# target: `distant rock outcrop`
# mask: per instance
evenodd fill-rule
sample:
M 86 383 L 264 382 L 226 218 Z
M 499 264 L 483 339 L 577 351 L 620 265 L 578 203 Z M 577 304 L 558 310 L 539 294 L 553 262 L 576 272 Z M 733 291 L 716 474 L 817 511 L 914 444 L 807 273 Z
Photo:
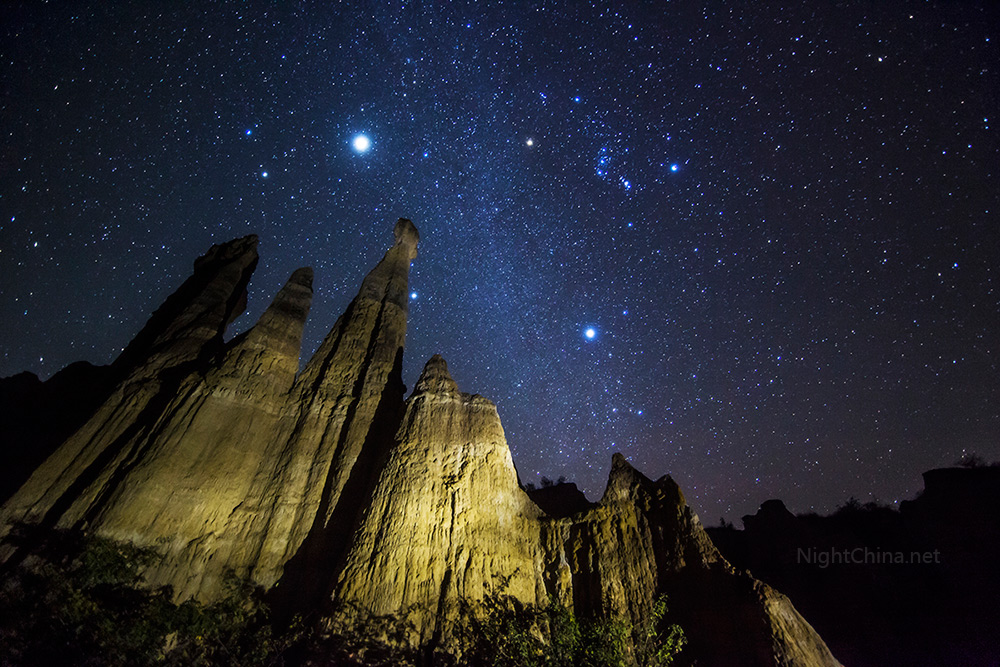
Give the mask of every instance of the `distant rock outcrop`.
M 592 504 L 572 489 L 535 491 L 539 504 L 521 487 L 495 406 L 485 398 L 460 392 L 440 356 L 432 357 L 406 403 L 401 373 L 408 304 L 408 271 L 419 241 L 415 226 L 401 218 L 392 245 L 309 362 L 299 371 L 299 344 L 312 296 L 312 270 L 296 270 L 254 327 L 225 344 L 222 332 L 244 307 L 246 284 L 257 260 L 254 236 L 214 247 L 196 263 L 194 275 L 173 294 L 109 369 L 107 397 L 4 505 L 0 513 L 3 532 L 19 522 L 77 529 L 157 549 L 162 557 L 145 572 L 150 583 L 171 585 L 177 598 L 217 599 L 228 570 L 267 588 L 277 606 L 287 612 L 316 611 L 326 631 L 365 629 L 370 619 L 394 617 L 407 631 L 391 639 L 427 654 L 461 652 L 460 629 L 481 600 L 498 591 L 524 604 L 544 606 L 553 598 L 583 617 L 622 617 L 639 626 L 649 618 L 655 599 L 664 593 L 691 643 L 687 655 L 701 665 L 838 665 L 823 642 L 784 596 L 724 560 L 670 476 L 652 482 L 616 454 L 603 500 Z M 28 553 L 31 547 L 5 544 L 0 555 L 8 564 Z
M 80 361 L 71 364 L 43 382 L 32 373 L 25 372 L 0 380 L 0 484 L 0 503 L 6 501 L 55 450 L 61 444 L 81 426 L 107 398 L 114 387 L 115 382 L 111 366 L 95 366 L 87 362 Z
M 560 481 L 560 482 L 535 488 L 531 484 L 526 488 L 531 499 L 551 517 L 562 518 L 584 511 L 594 506 L 578 488 L 575 483 Z
M 709 529 L 714 541 L 729 560 L 790 595 L 846 664 L 864 667 L 888 664 L 925 664 L 985 667 L 998 664 L 1000 641 L 995 630 L 1000 624 L 1000 608 L 994 603 L 1000 595 L 1000 578 L 995 565 L 1000 557 L 1000 467 L 985 467 L 936 469 L 923 473 L 925 489 L 916 499 L 901 502 L 899 510 L 881 504 L 850 501 L 829 516 L 792 514 L 779 499 L 766 501 L 756 514 L 743 517 L 744 531 L 724 527 Z

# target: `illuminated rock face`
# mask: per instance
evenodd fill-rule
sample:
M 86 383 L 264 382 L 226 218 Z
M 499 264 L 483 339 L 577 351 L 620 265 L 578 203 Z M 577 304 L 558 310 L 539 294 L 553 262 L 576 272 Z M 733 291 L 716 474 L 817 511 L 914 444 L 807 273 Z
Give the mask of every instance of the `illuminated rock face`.
M 269 587 L 276 583 L 293 557 L 298 575 L 310 575 L 318 562 L 329 570 L 328 558 L 345 540 L 342 532 L 330 530 L 333 517 L 349 524 L 357 510 L 355 496 L 340 504 L 341 493 L 351 480 L 356 463 L 376 460 L 390 441 L 402 410 L 404 390 L 400 374 L 406 319 L 408 270 L 419 238 L 411 222 L 401 219 L 395 227 L 395 243 L 363 282 L 360 291 L 302 373 L 298 373 L 302 330 L 312 299 L 312 269 L 297 270 L 253 329 L 223 346 L 224 327 L 241 313 L 246 301 L 245 288 L 257 260 L 255 236 L 213 248 L 195 264 L 195 274 L 170 298 L 112 366 L 126 368 L 123 381 L 96 414 L 48 459 L 2 509 L 4 528 L 16 521 L 87 530 L 162 550 L 165 558 L 146 573 L 150 583 L 173 585 L 176 597 L 210 599 L 219 591 L 227 569 Z
M 178 597 L 209 597 L 216 592 L 227 567 L 243 574 L 256 563 L 273 507 L 269 501 L 275 495 L 273 463 L 281 453 L 280 434 L 290 430 L 289 395 L 297 372 L 302 330 L 312 297 L 312 270 L 300 269 L 295 272 L 253 329 L 233 342 L 215 366 L 186 378 L 175 398 L 168 403 L 151 434 L 135 445 L 141 456 L 115 472 L 121 480 L 107 490 L 100 506 L 95 507 L 87 526 L 106 536 L 159 548 L 167 557 L 146 573 L 150 581 L 172 585 Z
M 198 370 L 222 347 L 225 326 L 241 313 L 246 304 L 246 286 L 257 261 L 257 237 L 250 236 L 212 248 L 196 261 L 193 275 L 155 312 L 147 324 L 111 366 L 118 382 L 113 392 L 84 425 L 35 471 L 26 483 L 6 502 L 0 515 L 4 534 L 14 520 L 63 527 L 89 526 L 96 513 L 106 507 L 107 495 L 115 489 L 121 473 L 143 457 L 142 445 L 148 441 L 168 403 L 178 398 L 185 377 Z
M 608 485 L 600 502 L 567 518 L 542 520 L 547 579 L 562 602 L 579 613 L 623 617 L 640 626 L 647 619 L 654 599 L 666 594 L 673 620 L 684 628 L 691 656 L 701 665 L 763 665 L 834 666 L 838 664 L 820 637 L 784 596 L 745 572 L 738 572 L 722 558 L 675 482 L 667 475 L 653 482 L 634 469 L 621 454 L 614 454 Z
M 195 264 L 195 274 L 164 304 L 111 368 L 118 383 L 109 400 L 45 462 L 0 511 L 4 534 L 15 521 L 84 530 L 157 548 L 164 556 L 145 573 L 150 583 L 173 586 L 177 598 L 215 599 L 227 570 L 252 578 L 289 611 L 319 610 L 327 630 L 364 629 L 370 617 L 395 616 L 409 631 L 397 641 L 442 651 L 456 650 L 462 615 L 491 592 L 508 594 L 527 604 L 546 605 L 551 596 L 580 615 L 621 616 L 642 624 L 661 593 L 689 637 L 692 654 L 703 665 L 837 665 L 822 641 L 785 598 L 746 573 L 737 573 L 719 554 L 670 477 L 652 482 L 616 454 L 604 498 L 568 516 L 547 515 L 521 489 L 495 406 L 485 398 L 460 392 L 441 357 L 433 356 L 405 404 L 401 370 L 407 315 L 409 265 L 416 255 L 418 234 L 411 222 L 401 219 L 394 228 L 395 241 L 309 362 L 299 371 L 300 338 L 312 298 L 312 270 L 297 270 L 253 328 L 224 345 L 224 327 L 244 309 L 246 284 L 257 260 L 254 236 L 214 247 Z M 17 553 L 5 545 L 0 559 Z
M 527 603 L 547 605 L 547 596 L 541 572 L 543 557 L 540 538 L 541 512 L 520 487 L 496 408 L 484 397 L 460 393 L 441 356 L 434 356 L 427 364 L 410 398 L 400 427 L 332 595 L 336 609 L 333 625 L 363 623 L 368 616 L 403 615 L 402 621 L 412 629 L 410 639 L 415 646 L 434 640 L 446 645 L 454 638 L 454 623 L 461 620 L 461 601 L 475 603 L 491 592 L 503 592 Z

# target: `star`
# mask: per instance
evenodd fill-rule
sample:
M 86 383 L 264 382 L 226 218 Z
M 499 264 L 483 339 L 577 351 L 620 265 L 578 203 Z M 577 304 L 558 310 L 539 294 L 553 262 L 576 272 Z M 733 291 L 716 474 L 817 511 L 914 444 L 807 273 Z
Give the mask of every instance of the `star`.
M 357 134 L 352 141 L 352 148 L 359 154 L 367 152 L 371 147 L 371 140 L 366 134 Z
M 592 327 L 588 327 L 584 332 L 584 336 L 589 340 L 595 339 L 597 334 L 596 330 Z
M 534 145 L 534 141 L 533 138 L 528 138 L 525 142 L 526 146 L 531 147 Z

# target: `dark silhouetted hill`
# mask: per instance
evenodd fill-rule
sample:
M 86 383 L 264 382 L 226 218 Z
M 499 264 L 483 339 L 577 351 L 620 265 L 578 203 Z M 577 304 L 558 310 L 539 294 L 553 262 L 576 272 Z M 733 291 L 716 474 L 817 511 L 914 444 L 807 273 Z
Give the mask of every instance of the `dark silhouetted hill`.
M 27 479 L 34 470 L 71 434 L 86 420 L 107 397 L 113 386 L 113 372 L 110 366 L 98 366 L 82 361 L 69 365 L 44 382 L 32 373 L 24 372 L 0 380 L 0 449 L 0 503 L 6 501 Z
M 877 503 L 861 504 L 853 499 L 829 516 L 792 514 L 779 499 L 765 502 L 756 514 L 743 517 L 744 530 L 727 527 L 709 528 L 710 535 L 724 556 L 736 567 L 748 569 L 758 578 L 785 592 L 825 639 L 835 655 L 847 665 L 1000 665 L 1000 573 L 1000 467 L 939 468 L 923 473 L 925 488 L 916 499 L 901 503 L 899 511 Z

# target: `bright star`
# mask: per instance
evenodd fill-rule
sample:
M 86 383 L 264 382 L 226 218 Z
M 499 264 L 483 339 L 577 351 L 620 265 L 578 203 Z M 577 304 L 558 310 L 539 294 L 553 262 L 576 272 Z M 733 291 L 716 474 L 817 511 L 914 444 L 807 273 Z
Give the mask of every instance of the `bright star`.
M 534 144 L 534 142 L 532 138 L 528 138 L 525 143 L 528 147 L 532 147 Z
M 363 134 L 359 134 L 353 138 L 352 143 L 354 150 L 358 153 L 366 153 L 371 147 L 371 141 L 369 137 Z
M 267 178 L 269 175 L 267 171 L 263 171 L 261 174 L 261 175 L 263 178 Z
M 597 332 L 594 328 L 590 327 L 584 331 L 584 335 L 587 339 L 592 340 L 596 337 Z
M 410 293 L 410 299 L 412 300 L 416 300 L 418 297 L 418 293 L 415 291 Z
M 679 169 L 679 165 L 675 164 L 673 164 L 670 166 L 670 170 L 673 172 L 677 172 Z

